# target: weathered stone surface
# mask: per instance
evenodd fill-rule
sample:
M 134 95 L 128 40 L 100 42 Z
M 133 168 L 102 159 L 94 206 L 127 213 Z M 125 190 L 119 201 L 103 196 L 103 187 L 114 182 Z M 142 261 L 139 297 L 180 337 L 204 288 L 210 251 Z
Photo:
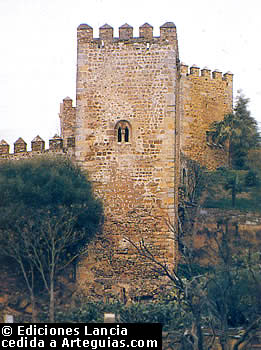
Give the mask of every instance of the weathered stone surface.
M 124 236 L 136 243 L 143 239 L 156 249 L 156 256 L 161 259 L 165 259 L 169 264 L 174 265 L 175 247 L 174 233 L 170 231 L 164 221 L 168 216 L 174 224 L 175 218 L 177 179 L 175 175 L 179 168 L 178 157 L 175 153 L 179 138 L 175 134 L 176 121 L 179 117 L 175 104 L 178 79 L 176 63 L 178 59 L 176 33 L 167 33 L 174 40 L 170 41 L 150 37 L 132 38 L 132 27 L 125 25 L 120 28 L 120 40 L 106 41 L 101 48 L 98 42 L 78 42 L 77 99 L 76 132 L 76 157 L 81 165 L 88 173 L 95 185 L 95 191 L 104 201 L 106 220 L 104 228 L 104 238 L 110 242 L 110 252 L 106 249 L 100 251 L 94 243 L 93 248 L 94 263 L 93 278 L 99 274 L 99 280 L 105 286 L 108 280 L 131 293 L 131 289 L 141 287 L 142 283 L 147 285 L 153 277 L 150 264 L 137 256 L 134 249 L 124 238 Z M 92 279 L 80 278 L 91 260 L 90 255 L 79 269 L 80 281 L 83 286 L 88 284 L 87 289 L 92 285 Z M 165 28 L 175 29 L 174 24 Z M 150 26 L 145 27 L 150 30 Z
M 6 141 L 5 140 L 1 140 L 0 145 L 0 156 L 3 157 L 9 154 L 9 147 L 10 147 Z
M 93 38 L 93 28 L 86 24 L 81 24 L 78 28 L 76 107 L 73 107 L 72 98 L 66 97 L 60 106 L 61 137 L 57 135 L 49 141 L 49 150 L 44 150 L 43 140 L 37 139 L 32 141 L 33 152 L 27 152 L 25 142 L 20 139 L 16 142 L 14 154 L 9 154 L 9 146 L 3 141 L 0 145 L 0 159 L 16 159 L 33 157 L 43 153 L 66 154 L 79 163 L 93 182 L 96 195 L 103 199 L 106 217 L 103 234 L 90 245 L 88 255 L 80 263 L 78 269 L 79 284 L 90 295 L 110 298 L 126 296 L 132 298 L 145 292 L 152 294 L 157 289 L 158 278 L 150 263 L 139 256 L 130 241 L 138 244 L 142 239 L 148 244 L 157 258 L 173 267 L 177 259 L 175 237 L 175 226 L 177 222 L 178 190 L 180 179 L 180 152 L 213 170 L 227 161 L 227 156 L 223 149 L 208 142 L 206 135 L 212 122 L 221 120 L 225 114 L 232 112 L 232 73 L 223 74 L 217 70 L 212 73 L 208 68 L 191 67 L 189 72 L 187 65 L 179 64 L 178 45 L 176 27 L 173 22 L 168 22 L 160 27 L 160 37 L 153 37 L 153 27 L 146 23 L 139 28 L 140 34 L 138 38 L 133 37 L 133 28 L 126 24 L 119 28 L 119 38 L 113 37 L 113 28 L 107 24 L 99 28 L 99 38 Z M 166 221 L 170 222 L 174 229 L 170 229 Z
M 26 152 L 27 150 L 27 145 L 24 140 L 20 137 L 19 140 L 18 138 L 14 144 L 14 153 Z
M 75 124 L 76 112 L 76 108 L 72 106 L 72 100 L 70 97 L 66 97 L 60 105 L 60 111 L 59 118 L 60 116 L 61 133 L 61 137 L 63 140 L 63 147 L 67 149 L 73 146 L 74 148 L 74 140 L 72 145 L 72 141 L 75 137 Z
M 261 239 L 261 214 L 258 212 L 245 212 L 238 210 L 225 210 L 214 208 L 204 208 L 198 212 L 194 225 L 194 233 L 193 237 L 194 247 L 197 249 L 205 249 L 209 253 L 204 255 L 200 258 L 202 263 L 216 262 L 217 264 L 218 260 L 213 253 L 217 249 L 216 236 L 221 240 L 220 233 L 223 231 L 228 230 L 229 234 L 229 240 L 234 241 L 233 248 L 233 252 L 242 254 L 243 249 L 247 249 L 251 246 L 253 250 L 259 250 Z M 213 261 L 211 260 L 210 256 L 214 256 Z
M 193 65 L 188 73 L 188 66 L 182 64 L 180 70 L 181 74 L 180 83 L 181 115 L 181 126 L 180 130 L 181 138 L 181 148 L 185 155 L 191 159 L 198 161 L 202 165 L 206 166 L 208 169 L 213 170 L 218 166 L 227 164 L 227 155 L 223 148 L 213 144 L 207 137 L 207 133 L 210 129 L 210 125 L 215 121 L 219 121 L 223 119 L 225 115 L 232 112 L 233 74 L 227 73 L 222 76 L 222 72 L 214 71 L 211 76 L 210 70 L 206 68 L 202 69 L 200 75 L 200 68 Z
M 45 143 L 43 139 L 38 135 L 39 136 L 37 136 L 33 139 L 31 143 L 31 147 L 33 152 L 44 152 L 45 148 Z

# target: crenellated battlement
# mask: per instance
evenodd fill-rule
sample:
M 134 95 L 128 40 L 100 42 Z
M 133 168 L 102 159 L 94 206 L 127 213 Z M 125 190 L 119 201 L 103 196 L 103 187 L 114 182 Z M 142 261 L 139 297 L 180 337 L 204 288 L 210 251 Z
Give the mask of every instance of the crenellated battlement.
M 113 27 L 106 23 L 99 28 L 98 38 L 94 38 L 93 28 L 87 24 L 81 24 L 77 29 L 77 55 L 76 108 L 71 97 L 65 97 L 60 105 L 59 117 L 60 121 L 60 133 L 49 140 L 49 148 L 46 150 L 45 141 L 38 135 L 31 142 L 31 150 L 27 151 L 27 144 L 21 136 L 14 144 L 14 153 L 10 153 L 10 145 L 4 140 L 0 141 L 0 162 L 6 159 L 15 160 L 37 157 L 46 154 L 70 157 L 86 171 L 93 184 L 94 192 L 104 201 L 105 217 L 103 232 L 104 242 L 109 242 L 110 246 L 101 249 L 101 240 L 96 241 L 90 247 L 88 256 L 80 261 L 77 270 L 78 283 L 88 295 L 96 298 L 119 297 L 123 290 L 130 296 L 152 293 L 158 288 L 149 264 L 137 258 L 124 238 L 126 234 L 134 243 L 144 238 L 150 247 L 155 247 L 155 257 L 173 267 L 177 264 L 178 248 L 172 232 L 165 219 L 176 227 L 178 220 L 178 214 L 180 175 L 184 169 L 180 157 L 181 152 L 188 158 L 192 159 L 212 170 L 227 163 L 227 156 L 224 149 L 213 147 L 207 141 L 209 129 L 213 122 L 222 120 L 225 115 L 233 111 L 233 74 L 229 72 L 224 74 L 217 70 L 212 71 L 206 67 L 202 69 L 195 65 L 180 64 L 176 27 L 173 22 L 167 22 L 160 27 L 160 36 L 154 36 L 152 24 L 145 23 L 139 27 L 139 36 L 134 38 L 134 28 L 128 23 L 121 25 L 116 32 Z
M 179 59 L 176 26 L 170 21 L 160 27 L 160 37 L 154 37 L 153 28 L 148 22 L 139 27 L 139 37 L 134 37 L 134 29 L 128 22 L 120 26 L 118 35 L 108 23 L 99 28 L 99 38 L 93 38 L 93 29 L 88 25 L 79 25 L 78 32 L 76 102 L 76 115 L 74 131 L 76 136 L 76 161 L 88 174 L 89 178 L 93 181 L 95 193 L 103 198 L 106 218 L 104 230 L 105 237 L 114 245 L 113 252 L 114 266 L 122 266 L 122 272 L 111 273 L 111 267 L 108 276 L 104 267 L 109 265 L 104 258 L 100 259 L 97 268 L 105 271 L 101 279 L 106 278 L 112 286 L 119 285 L 129 290 L 131 285 L 138 287 L 140 271 L 144 271 L 145 267 L 129 268 L 131 256 L 123 239 L 124 228 L 114 222 L 120 221 L 128 224 L 128 237 L 136 242 L 138 235 L 146 231 L 150 244 L 159 247 L 161 256 L 166 258 L 171 267 L 174 263 L 176 246 L 171 232 L 164 222 L 153 229 L 154 221 L 149 218 L 148 211 L 154 217 L 154 206 L 162 210 L 170 222 L 175 223 L 177 219 L 178 184 L 179 170 L 179 132 L 176 132 L 178 126 L 179 112 L 176 102 L 179 81 L 177 75 Z M 94 282 L 83 277 L 87 266 L 90 262 L 85 261 L 77 272 L 84 288 L 89 289 L 89 282 L 94 286 Z M 129 213 L 134 213 L 144 228 L 135 229 L 139 222 Z M 64 125 L 69 119 L 62 111 L 61 118 Z M 94 270 L 93 280 L 100 278 Z M 124 259 L 121 255 L 124 250 Z
M 99 28 L 99 38 L 93 38 L 93 28 L 87 24 L 82 24 L 78 26 L 77 30 L 77 34 L 78 42 L 101 41 L 109 41 L 113 42 L 124 41 L 149 41 L 173 42 L 177 40 L 176 25 L 172 22 L 167 22 L 160 27 L 160 37 L 153 37 L 153 26 L 147 23 L 145 23 L 139 27 L 139 37 L 133 37 L 133 27 L 126 23 L 119 27 L 119 33 L 118 37 L 114 37 L 114 28 L 109 25 L 110 24 L 105 24 Z
M 74 155 L 75 140 L 74 137 L 70 137 L 66 140 L 65 140 L 56 134 L 53 138 L 49 139 L 49 149 L 45 149 L 45 142 L 38 134 L 31 142 L 31 151 L 27 151 L 27 143 L 20 136 L 14 143 L 14 153 L 10 153 L 10 145 L 4 140 L 0 140 L 0 159 L 29 158 L 37 154 L 52 153 L 63 153 L 67 154 Z M 67 147 L 64 147 L 64 141 L 66 142 Z
M 217 70 L 211 71 L 209 68 L 205 67 L 202 69 L 197 66 L 198 65 L 193 65 L 190 67 L 187 65 L 181 62 L 180 67 L 180 72 L 181 76 L 194 77 L 198 77 L 206 79 L 211 79 L 222 80 L 230 82 L 234 81 L 233 80 L 233 75 L 231 72 L 227 72 L 223 74 L 221 71 Z
M 186 156 L 197 161 L 201 164 L 212 170 L 221 165 L 225 165 L 227 160 L 226 155 L 222 149 L 212 149 L 210 145 L 206 142 L 206 137 L 211 125 L 215 121 L 221 121 L 225 115 L 230 113 L 234 110 L 232 105 L 233 97 L 233 74 L 229 72 L 224 74 L 218 70 L 211 71 L 209 68 L 205 67 L 202 69 L 195 65 L 189 66 L 181 62 L 179 69 L 180 73 L 180 89 L 182 105 L 181 108 L 181 149 Z

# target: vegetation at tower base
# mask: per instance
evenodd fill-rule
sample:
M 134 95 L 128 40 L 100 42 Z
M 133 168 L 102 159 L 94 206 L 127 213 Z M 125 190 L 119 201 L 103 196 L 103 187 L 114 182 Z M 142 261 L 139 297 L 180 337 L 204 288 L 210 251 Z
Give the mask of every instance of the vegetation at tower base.
M 187 222 L 183 226 L 184 232 L 179 237 L 179 245 L 180 263 L 177 270 L 170 270 L 168 264 L 163 261 L 159 261 L 145 241 L 137 243 L 131 242 L 140 256 L 149 261 L 158 275 L 165 278 L 169 281 L 159 292 L 159 296 L 156 302 L 143 304 L 132 301 L 125 304 L 119 302 L 111 303 L 94 303 L 84 299 L 74 300 L 74 307 L 67 310 L 60 310 L 57 314 L 57 322 L 102 322 L 103 312 L 116 312 L 118 322 L 162 322 L 168 335 L 167 346 L 162 349 L 192 350 L 221 349 L 232 350 L 241 349 L 240 344 L 245 346 L 252 341 L 261 324 L 261 308 L 260 301 L 261 279 L 259 262 L 260 255 L 239 232 L 231 230 L 226 220 L 217 222 L 216 228 L 205 232 L 208 238 L 204 249 L 195 249 L 192 242 L 195 230 L 191 217 L 186 217 Z M 208 257 L 209 265 L 201 263 L 201 258 L 203 254 Z
M 235 169 L 247 169 L 247 156 L 249 151 L 258 147 L 260 147 L 260 134 L 259 134 L 256 120 L 252 117 L 250 111 L 246 108 L 248 107 L 249 99 L 247 98 L 239 91 L 236 101 L 236 105 L 233 113 L 226 115 L 222 121 L 212 123 L 212 138 L 213 142 L 220 144 L 227 148 L 229 161 L 229 166 Z
M 261 324 L 261 312 L 259 296 L 261 285 L 261 277 L 259 263 L 260 253 L 237 232 L 232 232 L 226 222 L 218 222 L 215 230 L 207 232 L 209 238 L 205 246 L 199 250 L 193 246 L 194 224 L 192 217 L 187 218 L 187 222 L 183 226 L 184 231 L 179 236 L 179 254 L 180 258 L 178 268 L 172 271 L 166 262 L 159 261 L 145 241 L 137 243 L 131 242 L 140 256 L 150 261 L 160 276 L 164 276 L 169 280 L 170 284 L 161 295 L 166 305 L 171 304 L 177 321 L 171 325 L 175 328 L 176 336 L 171 345 L 174 349 L 193 349 L 198 350 L 215 349 L 217 341 L 222 349 L 238 349 L 238 345 L 242 343 L 247 344 L 252 338 Z M 230 327 L 234 327 L 235 338 L 233 344 L 230 343 Z M 209 264 L 201 264 L 201 258 L 203 254 L 208 257 Z
M 226 149 L 228 153 L 228 167 L 222 167 L 213 172 L 209 173 L 208 190 L 208 195 L 204 204 L 205 207 L 238 208 L 246 210 L 260 210 L 260 183 L 261 177 L 260 156 L 261 152 L 260 134 L 258 130 L 256 120 L 252 117 L 247 107 L 249 100 L 239 91 L 236 101 L 236 105 L 232 114 L 225 115 L 222 121 L 212 123 L 212 143 L 220 145 Z M 252 159 L 256 158 L 256 164 Z
M 49 294 L 49 313 L 50 321 L 54 322 L 54 290 L 58 275 L 68 266 L 76 261 L 86 248 L 89 242 L 101 228 L 103 220 L 103 210 L 101 202 L 94 197 L 90 183 L 80 169 L 64 158 L 54 158 L 41 157 L 36 159 L 12 162 L 8 161 L 1 163 L 0 174 L 1 209 L 0 226 L 0 252 L 2 257 L 10 257 L 15 260 L 22 273 L 31 297 L 33 307 L 35 303 L 35 294 L 40 281 Z
M 155 281 L 149 273 L 144 277 L 145 262 L 137 257 L 123 239 L 123 235 L 127 233 L 134 240 L 138 240 L 139 233 L 143 230 L 158 252 L 158 256 L 167 256 L 170 263 L 176 264 L 176 246 L 159 212 L 157 221 L 148 217 L 147 213 L 154 205 L 157 212 L 159 207 L 177 222 L 178 183 L 180 162 L 179 157 L 181 149 L 188 156 L 211 169 L 226 162 L 225 151 L 221 148 L 206 143 L 206 132 L 213 121 L 219 121 L 232 110 L 233 74 L 186 66 L 180 63 L 176 25 L 170 21 L 160 26 L 160 36 L 153 36 L 153 26 L 146 24 L 140 27 L 139 37 L 133 37 L 133 29 L 128 26 L 120 26 L 119 37 L 114 37 L 114 29 L 108 26 L 101 26 L 98 37 L 93 37 L 93 28 L 87 25 L 80 25 L 77 30 L 77 54 L 76 107 L 74 107 L 71 99 L 67 97 L 62 102 L 59 115 L 61 124 L 61 137 L 55 137 L 50 144 L 49 150 L 45 150 L 43 142 L 38 136 L 32 142 L 32 151 L 28 152 L 24 141 L 20 137 L 15 144 L 14 154 L 9 154 L 9 145 L 4 141 L 0 143 L 0 159 L 8 158 L 13 160 L 23 157 L 34 157 L 44 152 L 49 154 L 64 153 L 71 155 L 82 168 L 86 169 L 95 186 L 94 191 L 104 202 L 106 213 L 103 238 L 89 244 L 88 256 L 78 265 L 78 286 L 87 293 L 101 298 L 120 295 L 124 289 L 130 298 L 139 288 L 141 296 L 148 292 L 148 288 L 154 289 Z M 129 213 L 138 208 L 141 215 L 130 217 Z M 190 201 L 194 201 L 192 191 Z
M 252 153 L 250 151 L 247 162 L 248 170 L 242 170 L 230 169 L 222 167 L 213 172 L 205 173 L 205 186 L 203 198 L 201 205 L 207 208 L 239 209 L 245 211 L 261 211 L 261 166 L 256 166 L 261 161 L 260 157 L 261 157 L 260 151 L 256 150 Z M 250 158 L 254 155 L 256 164 L 254 166 Z

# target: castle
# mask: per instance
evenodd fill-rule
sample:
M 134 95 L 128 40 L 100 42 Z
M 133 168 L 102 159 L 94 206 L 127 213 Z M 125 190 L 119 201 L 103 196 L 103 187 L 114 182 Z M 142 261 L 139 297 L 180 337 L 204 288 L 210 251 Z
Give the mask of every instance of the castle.
M 233 77 L 231 73 L 223 74 L 217 70 L 212 72 L 207 68 L 189 67 L 180 63 L 176 27 L 173 22 L 168 22 L 160 27 L 160 37 L 153 37 L 153 26 L 146 23 L 139 28 L 139 37 L 133 37 L 133 28 L 126 23 L 119 28 L 119 37 L 114 37 L 113 28 L 106 24 L 99 28 L 99 38 L 93 38 L 93 30 L 88 24 L 81 24 L 77 31 L 78 48 L 77 65 L 76 108 L 68 97 L 63 100 L 60 108 L 61 136 L 56 136 L 50 140 L 49 150 L 45 150 L 44 142 L 38 135 L 32 142 L 32 151 L 27 153 L 25 142 L 20 138 L 16 141 L 13 154 L 9 154 L 9 147 L 4 140 L 0 144 L 0 158 L 11 159 L 34 156 L 44 152 L 67 153 L 86 171 L 93 183 L 96 194 L 103 199 L 106 217 L 103 235 L 90 245 L 88 254 L 78 266 L 78 280 L 82 288 L 95 295 L 118 295 L 123 292 L 131 296 L 144 294 L 144 290 L 153 292 L 157 287 L 157 276 L 148 263 L 138 255 L 130 242 L 138 243 L 142 238 L 152 250 L 156 257 L 174 267 L 177 256 L 177 249 L 175 237 L 175 227 L 177 220 L 178 194 L 180 174 L 186 175 L 186 168 L 181 164 L 180 152 L 212 170 L 218 166 L 226 164 L 226 155 L 223 149 L 211 143 L 208 139 L 208 131 L 212 122 L 222 120 L 224 116 L 232 111 Z

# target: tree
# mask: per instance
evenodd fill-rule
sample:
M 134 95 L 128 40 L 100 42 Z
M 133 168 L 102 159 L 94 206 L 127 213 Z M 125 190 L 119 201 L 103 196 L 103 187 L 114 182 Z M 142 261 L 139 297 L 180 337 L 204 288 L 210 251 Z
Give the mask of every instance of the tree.
M 211 208 L 232 208 L 251 209 L 255 211 L 260 209 L 261 185 L 260 186 L 261 173 L 254 167 L 250 167 L 250 170 L 240 170 L 230 169 L 223 167 L 225 168 L 220 168 L 215 171 L 208 173 L 204 194 L 206 197 L 203 204 L 206 207 Z M 257 158 L 255 162 L 259 162 Z M 242 194 L 241 197 L 237 195 Z M 231 198 L 231 200 L 227 199 Z
M 27 287 L 30 293 L 33 307 L 35 302 L 35 281 L 39 275 L 42 282 L 49 294 L 49 313 L 50 321 L 54 323 L 54 295 L 55 283 L 59 274 L 71 263 L 75 261 L 86 248 L 88 243 L 101 228 L 103 220 L 103 210 L 101 202 L 94 197 L 90 183 L 80 169 L 65 158 L 54 158 L 43 157 L 35 159 L 18 161 L 6 161 L 1 164 L 0 173 L 0 190 L 2 198 L 0 205 L 1 210 L 0 227 L 0 250 L 2 256 L 9 256 L 16 260 L 25 279 Z
M 182 187 L 184 191 L 186 201 L 190 202 L 191 204 L 195 204 L 200 198 L 205 188 L 207 180 L 207 172 L 205 168 L 201 166 L 198 162 L 187 157 L 181 152 L 181 160 L 183 171 L 181 183 Z
M 236 171 L 231 170 L 231 171 L 226 170 L 225 172 L 224 170 L 224 181 L 225 179 L 224 185 L 224 189 L 226 190 L 230 190 L 231 192 L 232 207 L 235 208 L 236 204 L 236 195 L 241 192 L 242 192 L 243 188 L 242 181 L 240 174 Z
M 222 121 L 212 123 L 212 137 L 214 142 L 222 145 L 227 148 L 228 154 L 228 159 L 229 167 L 233 167 L 239 169 L 243 169 L 246 165 L 246 160 L 248 151 L 255 148 L 260 145 L 260 137 L 256 120 L 252 117 L 250 111 L 246 108 L 248 108 L 249 99 L 244 96 L 240 90 L 238 97 L 237 95 L 236 104 L 233 113 L 226 115 Z
M 184 230 L 183 234 L 177 235 L 175 227 L 169 224 L 170 228 L 178 239 L 179 249 L 179 266 L 171 271 L 166 261 L 155 258 L 151 249 L 144 240 L 134 242 L 126 238 L 143 258 L 149 260 L 159 275 L 167 277 L 172 286 L 172 290 L 165 285 L 164 290 L 170 290 L 170 298 L 166 299 L 166 302 L 175 300 L 180 312 L 176 312 L 177 318 L 179 314 L 180 333 L 177 333 L 176 342 L 175 349 L 205 350 L 215 349 L 215 342 L 217 338 L 223 350 L 238 350 L 239 346 L 248 344 L 256 333 L 261 324 L 261 312 L 259 296 L 261 288 L 261 282 L 259 253 L 252 252 L 251 247 L 240 236 L 236 228 L 233 233 L 227 221 L 217 222 L 217 228 L 211 232 L 206 230 L 206 244 L 203 249 L 195 249 L 193 242 L 194 233 L 193 224 L 194 219 L 190 218 L 187 226 L 183 226 Z M 236 341 L 233 345 L 230 341 L 229 327 L 235 327 Z M 208 257 L 209 262 L 208 266 L 201 264 L 200 259 L 203 254 Z M 204 328 L 207 328 L 208 338 L 204 337 Z M 172 294 L 174 298 L 170 299 Z

